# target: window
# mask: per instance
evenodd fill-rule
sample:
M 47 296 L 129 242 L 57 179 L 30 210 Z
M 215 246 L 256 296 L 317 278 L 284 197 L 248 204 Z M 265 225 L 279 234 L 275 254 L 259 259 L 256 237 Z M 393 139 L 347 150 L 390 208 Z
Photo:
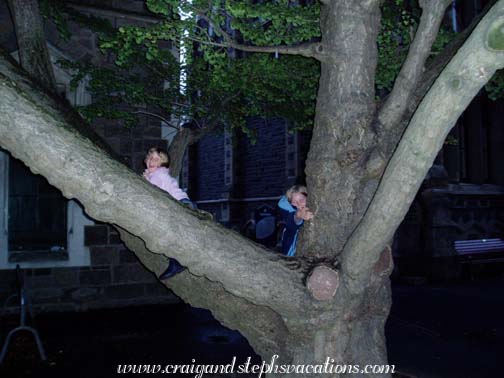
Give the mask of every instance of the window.
M 89 250 L 84 245 L 84 226 L 94 223 L 85 216 L 78 202 L 66 200 L 58 190 L 52 187 L 43 177 L 32 174 L 23 163 L 11 157 L 7 152 L 0 149 L 0 269 L 14 269 L 18 263 L 24 268 L 78 266 L 85 266 L 90 264 Z M 91 98 L 86 89 L 86 79 L 75 90 L 70 90 L 71 75 L 54 63 L 60 59 L 69 59 L 49 44 L 48 45 L 57 84 L 58 92 L 66 97 L 71 104 L 84 105 L 90 103 Z M 13 53 L 15 59 L 17 54 Z
M 298 146 L 297 139 L 297 132 L 293 131 L 292 132 L 288 130 L 288 127 L 286 127 L 286 173 L 288 178 L 293 178 L 297 177 L 298 171 L 298 161 L 297 157 L 298 151 L 297 144 Z
M 228 222 L 229 220 L 229 204 L 226 202 L 225 202 L 221 204 L 221 215 L 219 220 L 222 222 Z
M 230 131 L 226 129 L 224 132 L 224 185 L 232 185 L 233 179 L 233 151 L 232 140 Z
M 63 260 L 66 256 L 60 253 L 66 251 L 67 239 L 66 235 L 67 223 L 67 216 L 66 211 L 68 201 L 62 196 L 60 192 L 49 184 L 46 179 L 38 175 L 33 175 L 23 163 L 16 159 L 10 158 L 8 162 L 8 239 L 9 261 L 22 261 L 30 256 L 34 259 L 38 259 L 37 254 L 44 254 L 49 251 L 54 255 L 58 252 Z
M 14 269 L 19 262 L 23 268 L 42 267 L 85 266 L 90 264 L 89 251 L 84 245 L 84 226 L 92 224 L 91 220 L 85 216 L 78 202 L 65 200 L 56 189 L 50 187 L 44 179 L 29 173 L 27 168 L 20 162 L 11 157 L 5 152 L 0 150 L 0 215 L 0 269 Z M 9 173 L 19 169 L 20 164 L 25 169 L 18 172 L 20 177 L 14 178 L 10 177 Z M 29 187 L 19 187 L 27 182 Z
M 187 147 L 182 161 L 182 165 L 180 177 L 180 186 L 183 190 L 187 192 L 188 191 L 189 183 L 189 162 L 188 153 L 189 147 Z

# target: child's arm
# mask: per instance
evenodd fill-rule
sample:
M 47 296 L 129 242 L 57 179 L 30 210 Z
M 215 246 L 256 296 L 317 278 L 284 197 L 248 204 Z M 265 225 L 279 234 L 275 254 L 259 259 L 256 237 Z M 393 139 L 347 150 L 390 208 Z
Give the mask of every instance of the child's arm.
M 313 219 L 314 216 L 312 212 L 307 207 L 303 207 L 298 209 L 295 214 L 294 220 L 298 223 L 303 220 L 309 220 Z
M 292 212 L 284 211 L 284 215 L 285 225 L 286 229 L 290 231 L 292 230 L 293 231 L 299 228 L 303 225 L 304 221 L 301 217 L 301 219 L 296 216 L 296 211 L 290 211 Z
M 150 182 L 155 185 L 167 192 L 173 197 L 178 200 L 184 199 L 188 199 L 187 194 L 180 188 L 176 179 L 172 177 L 168 174 L 163 174 L 161 175 L 155 175 L 151 178 Z

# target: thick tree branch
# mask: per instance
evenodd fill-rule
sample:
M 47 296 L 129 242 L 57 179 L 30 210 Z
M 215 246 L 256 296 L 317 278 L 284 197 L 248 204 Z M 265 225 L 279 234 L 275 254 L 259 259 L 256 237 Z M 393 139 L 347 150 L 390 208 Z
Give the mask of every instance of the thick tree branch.
M 210 119 L 210 121 L 201 125 L 199 123 L 195 118 L 194 121 L 197 122 L 200 127 L 197 129 L 182 128 L 175 136 L 170 145 L 168 151 L 170 158 L 170 174 L 174 177 L 178 177 L 182 167 L 182 162 L 184 154 L 188 146 L 198 142 L 201 138 L 215 130 L 222 121 L 220 117 L 221 112 L 220 109 L 224 109 L 230 101 L 239 96 L 241 92 L 237 91 L 222 100 L 218 109 L 212 109 Z
M 232 48 L 243 51 L 250 52 L 273 53 L 292 55 L 299 55 L 320 60 L 324 57 L 324 49 L 322 43 L 320 42 L 307 43 L 294 46 L 256 46 L 240 44 L 228 33 L 221 28 L 217 23 L 212 21 L 209 17 L 202 13 L 198 13 L 198 17 L 204 20 L 212 26 L 217 34 L 223 37 L 225 43 L 197 40 L 201 43 L 224 47 Z
M 37 0 L 7 0 L 15 27 L 17 42 L 19 49 L 19 57 L 21 66 L 30 74 L 34 81 L 40 84 L 47 90 L 53 93 L 57 93 L 56 82 L 48 51 L 41 17 Z
M 321 8 L 321 20 L 322 40 L 330 57 L 322 62 L 317 98 L 316 113 L 310 149 L 306 163 L 307 181 L 310 192 L 308 205 L 315 215 L 314 219 L 304 226 L 302 244 L 298 247 L 299 253 L 317 256 L 334 257 L 340 253 L 345 243 L 364 213 L 371 198 L 374 183 L 363 168 L 368 155 L 368 150 L 375 142 L 375 132 L 371 126 L 376 114 L 375 93 L 375 77 L 378 54 L 376 41 L 379 29 L 380 11 L 376 1 L 334 1 Z
M 0 57 L 0 145 L 29 166 L 33 172 L 43 174 L 52 185 L 60 189 L 65 197 L 78 199 L 91 217 L 104 222 L 116 224 L 144 240 L 148 249 L 154 252 L 176 258 L 194 274 L 222 284 L 226 291 L 257 305 L 266 305 L 283 315 L 296 312 L 298 308 L 308 305 L 311 300 L 302 282 L 302 275 L 291 270 L 272 253 L 232 231 L 226 229 L 200 212 L 191 211 L 116 161 L 110 158 L 95 145 L 78 133 L 68 122 L 68 117 L 58 109 L 58 105 L 50 98 L 40 94 L 26 77 L 5 58 Z M 66 112 L 76 114 L 72 109 L 66 108 Z
M 422 13 L 419 25 L 405 61 L 395 82 L 393 90 L 386 100 L 378 115 L 379 123 L 386 129 L 396 127 L 404 113 L 417 86 L 422 76 L 425 63 L 430 53 L 432 45 L 436 38 L 439 28 L 447 7 L 451 2 L 451 0 L 425 0 L 419 2 L 422 9 Z
M 177 178 L 180 174 L 182 167 L 182 163 L 184 154 L 187 148 L 191 144 L 190 142 L 192 130 L 189 128 L 181 128 L 175 135 L 168 148 L 168 154 L 170 158 L 170 172 L 171 176 Z
M 446 46 L 444 50 L 433 59 L 427 66 L 416 89 L 410 99 L 399 123 L 395 126 L 387 130 L 386 134 L 383 134 L 380 141 L 379 151 L 375 156 L 381 156 L 380 161 L 377 167 L 373 167 L 373 163 L 369 165 L 375 170 L 375 177 L 381 176 L 386 164 L 390 158 L 401 136 L 408 125 L 412 116 L 425 95 L 435 80 L 464 43 L 468 37 L 491 7 L 496 3 L 496 0 L 490 0 L 483 11 L 478 15 L 464 31 L 460 33 Z
M 193 306 L 209 309 L 220 322 L 231 329 L 239 329 L 251 344 L 256 352 L 266 359 L 277 353 L 287 358 L 284 342 L 287 331 L 283 319 L 276 313 L 267 307 L 255 305 L 224 290 L 220 283 L 210 281 L 204 277 L 198 277 L 186 271 L 163 283 L 179 296 Z M 167 257 L 149 251 L 142 240 L 118 227 L 122 239 L 128 248 L 134 252 L 143 264 L 157 276 L 166 269 Z
M 504 38 L 504 0 L 500 0 L 491 9 L 437 79 L 418 107 L 401 141 L 386 169 L 375 196 L 362 221 L 344 248 L 342 268 L 349 281 L 349 288 L 355 292 L 363 291 L 361 279 L 369 276 L 374 264 L 404 217 L 421 183 L 450 130 L 472 99 L 492 76 L 496 70 L 504 67 L 504 51 L 502 42 Z

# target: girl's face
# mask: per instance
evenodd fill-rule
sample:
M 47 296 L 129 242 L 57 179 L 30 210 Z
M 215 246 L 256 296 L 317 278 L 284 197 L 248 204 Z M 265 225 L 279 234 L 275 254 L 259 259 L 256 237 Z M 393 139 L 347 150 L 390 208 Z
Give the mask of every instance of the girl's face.
M 146 164 L 148 172 L 151 173 L 161 166 L 161 159 L 158 153 L 157 152 L 153 152 L 148 155 L 145 160 L 145 164 Z
M 291 204 L 297 208 L 300 209 L 302 209 L 306 207 L 306 196 L 303 194 L 299 192 L 297 192 L 292 194 L 292 199 Z

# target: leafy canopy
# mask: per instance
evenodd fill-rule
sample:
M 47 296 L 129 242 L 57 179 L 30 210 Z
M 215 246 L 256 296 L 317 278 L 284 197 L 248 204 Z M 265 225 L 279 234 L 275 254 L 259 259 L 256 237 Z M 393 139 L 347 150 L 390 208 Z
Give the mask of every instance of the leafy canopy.
M 295 129 L 310 127 L 314 118 L 316 94 L 320 69 L 317 61 L 299 56 L 244 52 L 226 47 L 227 38 L 248 46 L 265 46 L 296 45 L 320 40 L 319 17 L 320 5 L 316 0 L 298 1 L 280 0 L 261 2 L 246 0 L 146 0 L 146 8 L 160 21 L 146 26 L 123 26 L 115 29 L 104 20 L 83 15 L 58 0 L 43 0 L 43 13 L 52 19 L 64 37 L 69 38 L 67 21 L 76 22 L 98 33 L 101 52 L 109 56 L 109 65 L 96 66 L 88 62 L 61 62 L 65 66 L 76 70 L 74 84 L 89 76 L 89 89 L 93 96 L 94 103 L 81 109 L 82 114 L 90 120 L 99 117 L 123 119 L 127 125 L 135 124 L 138 116 L 127 107 L 145 109 L 160 116 L 184 121 L 191 120 L 203 127 L 212 121 L 246 130 L 245 119 L 250 116 L 275 116 L 287 118 Z M 387 0 L 382 6 L 382 25 L 378 40 L 379 56 L 376 81 L 378 93 L 383 96 L 389 92 L 405 58 L 419 21 L 420 9 L 403 0 Z M 492 100 L 501 97 L 504 92 L 504 75 L 500 71 L 486 87 Z M 447 26 L 441 29 L 432 54 L 438 53 L 453 36 Z M 185 52 L 184 62 L 180 63 L 176 57 Z

